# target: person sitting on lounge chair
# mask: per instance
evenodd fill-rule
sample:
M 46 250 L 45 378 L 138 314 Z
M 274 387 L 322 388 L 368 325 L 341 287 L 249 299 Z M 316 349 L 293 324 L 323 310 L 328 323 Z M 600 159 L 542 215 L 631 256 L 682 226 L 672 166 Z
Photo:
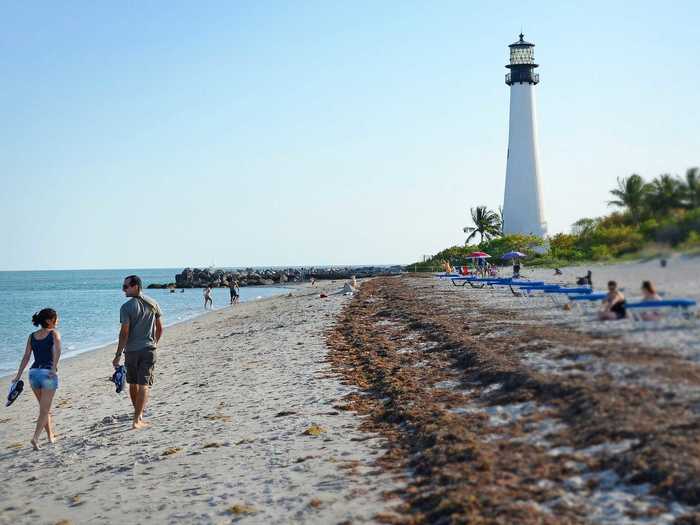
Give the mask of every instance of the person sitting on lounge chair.
M 654 285 L 649 281 L 643 281 L 641 288 L 642 293 L 644 302 L 661 301 L 662 299 L 656 290 Z M 661 317 L 661 313 L 657 310 L 651 310 L 653 311 L 643 312 L 640 317 L 644 320 L 657 320 Z
M 661 301 L 662 299 L 656 290 L 655 286 L 649 281 L 643 281 L 641 288 L 642 293 L 644 301 Z
M 602 304 L 602 308 L 599 312 L 598 316 L 600 320 L 619 320 L 626 317 L 625 298 L 621 291 L 620 292 L 615 281 L 608 281 L 608 293 Z
M 577 284 L 580 285 L 587 285 L 591 287 L 593 287 L 592 280 L 592 272 L 588 269 L 587 274 L 587 275 L 583 277 L 579 277 L 577 280 Z

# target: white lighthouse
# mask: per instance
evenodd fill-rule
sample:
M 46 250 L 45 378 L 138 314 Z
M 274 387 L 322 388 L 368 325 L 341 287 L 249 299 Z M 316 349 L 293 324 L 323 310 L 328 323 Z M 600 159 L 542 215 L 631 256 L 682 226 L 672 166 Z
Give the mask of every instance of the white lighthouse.
M 505 234 L 526 234 L 544 237 L 546 233 L 546 224 L 543 213 L 541 183 L 539 172 L 539 153 L 536 114 L 535 85 L 539 83 L 539 75 L 534 71 L 538 66 L 534 61 L 534 44 L 525 41 L 522 32 L 518 41 L 510 45 L 510 63 L 506 66 L 510 71 L 506 76 L 505 83 L 510 86 L 510 105 L 509 132 L 506 177 L 503 211 L 503 229 Z

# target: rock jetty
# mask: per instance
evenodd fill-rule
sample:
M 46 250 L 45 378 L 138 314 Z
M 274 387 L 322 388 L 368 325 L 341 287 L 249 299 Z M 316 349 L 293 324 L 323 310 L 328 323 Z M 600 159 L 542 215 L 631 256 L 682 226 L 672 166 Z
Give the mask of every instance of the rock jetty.
M 147 288 L 202 288 L 208 285 L 215 287 L 227 287 L 231 282 L 236 281 L 242 286 L 270 285 L 283 283 L 308 281 L 312 278 L 316 280 L 331 280 L 350 279 L 354 274 L 357 278 L 396 275 L 402 271 L 402 266 L 364 266 L 362 267 L 294 268 L 282 269 L 256 269 L 250 268 L 239 270 L 185 268 L 181 273 L 175 275 L 175 282 L 160 284 L 155 283 L 149 284 Z

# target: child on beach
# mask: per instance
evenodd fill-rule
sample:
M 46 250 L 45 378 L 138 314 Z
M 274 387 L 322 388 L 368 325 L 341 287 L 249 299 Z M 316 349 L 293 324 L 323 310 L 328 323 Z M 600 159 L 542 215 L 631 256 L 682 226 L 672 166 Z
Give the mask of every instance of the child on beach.
M 614 281 L 608 281 L 608 293 L 606 297 L 603 301 L 603 306 L 598 316 L 600 320 L 618 320 L 626 317 L 625 298 L 621 291 L 617 287 L 617 283 Z
M 30 442 L 35 450 L 39 450 L 38 442 L 41 432 L 45 430 L 50 444 L 55 441 L 50 410 L 52 401 L 59 384 L 57 368 L 61 352 L 61 335 L 55 328 L 58 323 L 58 314 L 54 309 L 45 308 L 32 316 L 32 323 L 40 329 L 30 334 L 26 346 L 25 352 L 13 382 L 19 381 L 33 353 L 34 361 L 29 370 L 29 382 L 39 404 L 39 413 L 34 434 Z

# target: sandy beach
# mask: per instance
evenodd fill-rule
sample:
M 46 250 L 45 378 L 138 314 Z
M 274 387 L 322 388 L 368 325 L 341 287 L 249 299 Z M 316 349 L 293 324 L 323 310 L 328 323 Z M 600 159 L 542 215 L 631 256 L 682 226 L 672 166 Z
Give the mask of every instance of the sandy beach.
M 127 393 L 117 395 L 109 379 L 114 346 L 107 347 L 64 361 L 60 367 L 61 386 L 56 396 L 53 412 L 59 440 L 36 453 L 28 446 L 38 407 L 28 387 L 15 404 L 0 413 L 0 461 L 3 490 L 0 494 L 0 523 L 226 523 L 236 520 L 253 523 L 364 523 L 387 507 L 382 491 L 397 487 L 391 475 L 377 472 L 374 461 L 387 445 L 382 438 L 357 430 L 362 419 L 336 407 L 351 390 L 329 374 L 324 335 L 349 297 L 335 294 L 320 300 L 319 293 L 336 291 L 343 282 L 328 282 L 296 287 L 291 295 L 234 305 L 167 329 L 159 351 L 157 379 L 146 414 L 154 426 L 142 431 L 129 431 L 131 408 Z M 3 392 L 7 392 L 7 378 L 0 383 Z
M 700 319 L 667 318 L 647 323 L 595 321 L 595 310 L 567 310 L 546 298 L 525 302 L 507 289 L 457 287 L 428 275 L 365 279 L 355 296 L 332 295 L 343 283 L 302 284 L 286 295 L 219 310 L 168 329 L 159 353 L 158 378 L 146 416 L 154 427 L 141 431 L 130 431 L 130 402 L 108 382 L 113 346 L 64 361 L 54 412 L 59 441 L 34 453 L 29 444 L 37 404 L 27 393 L 2 413 L 0 431 L 3 492 L 0 498 L 0 523 L 111 523 L 117 520 L 162 523 L 304 523 L 673 524 L 700 523 L 700 446 L 696 438 L 700 429 Z M 677 257 L 662 269 L 657 261 L 591 267 L 597 286 L 616 278 L 633 300 L 641 280 L 652 279 L 667 296 L 700 298 L 697 259 Z M 576 266 L 555 279 L 551 270 L 526 270 L 527 277 L 571 283 L 588 268 Z

